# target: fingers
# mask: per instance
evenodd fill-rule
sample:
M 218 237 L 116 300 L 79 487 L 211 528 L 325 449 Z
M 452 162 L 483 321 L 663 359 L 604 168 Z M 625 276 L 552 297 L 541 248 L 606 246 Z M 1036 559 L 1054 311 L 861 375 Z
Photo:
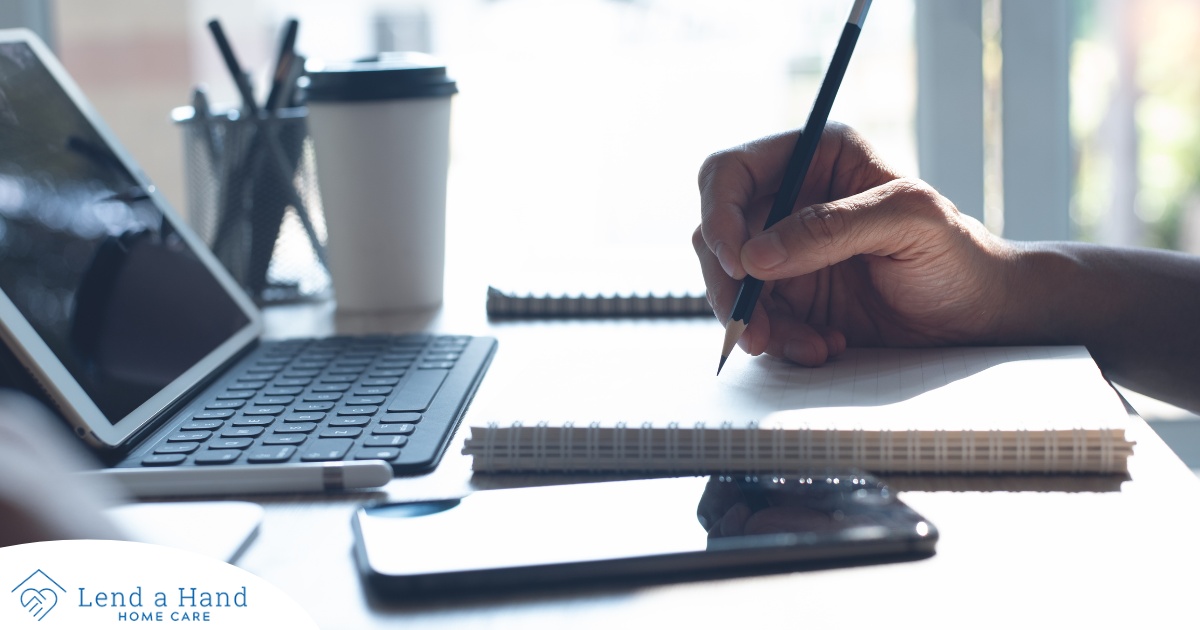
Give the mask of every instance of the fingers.
M 955 212 L 952 205 L 921 181 L 898 179 L 848 198 L 802 209 L 746 242 L 741 252 L 742 267 L 751 275 L 766 280 L 800 276 L 831 266 L 859 254 L 899 257 L 922 246 L 927 235 L 948 232 L 949 216 Z
M 709 156 L 701 167 L 698 180 L 701 197 L 701 233 L 706 246 L 714 255 L 727 275 L 738 280 L 746 275 L 741 254 L 742 246 L 763 223 L 797 140 L 798 130 L 765 138 Z M 849 127 L 831 121 L 826 127 L 799 196 L 799 203 L 808 204 L 846 197 L 899 177 L 877 157 L 865 140 Z
M 707 290 L 706 297 L 718 320 L 724 322 L 728 317 L 731 311 L 737 284 L 730 276 L 725 273 L 714 253 L 708 247 L 704 241 L 701 232 L 701 228 L 697 227 L 694 231 L 692 240 L 694 249 L 698 257 Z
M 739 280 L 746 275 L 741 265 L 739 251 L 749 235 L 747 221 L 755 205 L 762 205 L 762 196 L 773 193 L 796 136 L 794 132 L 756 141 L 734 149 L 713 154 L 703 164 L 698 177 L 701 196 L 701 232 L 705 246 L 711 251 L 726 275 Z

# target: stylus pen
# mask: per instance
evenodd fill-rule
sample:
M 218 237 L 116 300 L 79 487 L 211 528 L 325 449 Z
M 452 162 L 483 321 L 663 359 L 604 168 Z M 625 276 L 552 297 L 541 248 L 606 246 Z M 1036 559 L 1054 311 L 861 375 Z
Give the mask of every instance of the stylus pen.
M 228 467 L 209 467 L 195 466 L 164 468 L 113 468 L 80 473 L 110 480 L 122 486 L 133 496 L 144 497 L 257 494 L 255 493 L 305 493 L 374 488 L 386 485 L 392 478 L 392 468 L 388 463 L 380 460 L 277 464 Z
M 763 229 L 768 229 L 791 213 L 821 137 L 836 95 L 844 76 L 872 0 L 856 0 L 835 51 L 806 123 L 798 138 Z M 743 280 L 727 325 L 717 375 L 721 371 L 733 348 L 747 327 L 763 286 L 763 281 L 748 275 Z

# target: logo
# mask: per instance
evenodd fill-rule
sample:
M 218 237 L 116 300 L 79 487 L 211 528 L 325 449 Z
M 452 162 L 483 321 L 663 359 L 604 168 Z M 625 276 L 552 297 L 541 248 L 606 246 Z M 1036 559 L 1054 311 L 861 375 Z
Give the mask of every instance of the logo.
M 29 611 L 37 621 L 41 621 L 58 604 L 58 590 L 66 595 L 66 590 L 42 571 L 38 569 L 14 588 L 11 592 L 16 594 L 22 607 Z

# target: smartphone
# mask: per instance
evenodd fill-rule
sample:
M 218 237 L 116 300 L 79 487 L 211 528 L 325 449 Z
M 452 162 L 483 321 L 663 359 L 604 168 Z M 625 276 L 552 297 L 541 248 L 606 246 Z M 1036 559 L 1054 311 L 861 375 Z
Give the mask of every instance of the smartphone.
M 929 521 L 896 498 L 885 484 L 862 472 L 779 478 L 684 477 L 480 491 L 459 499 L 406 503 L 378 503 L 361 506 L 353 516 L 356 561 L 366 582 L 378 593 L 394 596 L 435 593 L 464 593 L 588 582 L 689 579 L 750 572 L 771 572 L 923 558 L 933 554 L 939 533 Z

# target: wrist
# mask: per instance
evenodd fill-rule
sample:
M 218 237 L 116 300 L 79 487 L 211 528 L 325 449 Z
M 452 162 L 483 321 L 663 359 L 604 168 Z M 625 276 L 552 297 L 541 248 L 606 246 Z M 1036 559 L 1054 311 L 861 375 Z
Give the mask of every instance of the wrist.
M 1082 257 L 1079 244 L 1046 242 L 1006 242 L 1009 252 L 1003 293 L 1005 304 L 1003 321 L 999 329 L 999 343 L 1018 345 L 1087 345 L 1091 331 L 1104 328 L 1104 322 L 1111 318 L 1111 308 L 1104 303 L 1095 287 L 1095 268 Z

